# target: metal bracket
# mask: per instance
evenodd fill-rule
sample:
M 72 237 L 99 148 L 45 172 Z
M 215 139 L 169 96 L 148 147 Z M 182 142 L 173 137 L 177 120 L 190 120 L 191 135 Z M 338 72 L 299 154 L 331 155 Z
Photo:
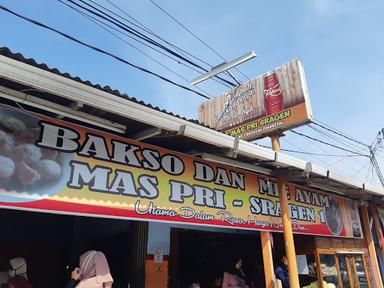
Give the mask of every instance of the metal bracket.
M 186 127 L 185 123 L 183 126 L 182 124 L 179 128 L 178 132 L 176 134 L 177 136 L 181 136 L 184 135 Z
M 186 125 L 181 125 L 178 131 L 169 131 L 156 127 L 150 128 L 139 132 L 129 137 L 133 139 L 134 139 L 138 141 L 143 141 L 143 140 L 155 137 L 157 138 L 166 137 L 182 136 L 185 133 Z
M 130 136 L 130 138 L 134 139 L 138 141 L 142 141 L 159 135 L 163 133 L 163 130 L 160 128 L 154 127 L 156 128 L 150 128 L 139 132 Z
M 71 108 L 74 110 L 78 110 L 82 108 L 83 108 L 84 104 L 80 102 L 76 101 L 74 101 L 67 106 Z M 57 117 L 55 118 L 62 119 L 66 117 L 62 115 L 61 115 L 57 115 Z
M 309 178 L 310 180 L 310 174 L 312 170 L 312 164 L 309 162 L 307 162 L 305 170 L 303 171 L 294 170 L 290 168 L 282 168 L 278 169 L 273 172 L 273 176 L 284 176 L 287 182 L 288 181 L 302 180 L 307 181 Z
M 233 149 L 232 147 L 229 151 L 228 151 L 224 154 L 228 157 L 235 158 L 237 158 L 239 145 L 240 138 L 239 136 L 235 136 L 234 143 Z

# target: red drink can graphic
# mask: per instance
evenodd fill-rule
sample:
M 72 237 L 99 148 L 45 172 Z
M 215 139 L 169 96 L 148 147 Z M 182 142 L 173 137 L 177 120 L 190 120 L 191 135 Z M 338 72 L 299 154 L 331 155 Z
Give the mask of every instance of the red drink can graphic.
M 274 73 L 264 77 L 264 105 L 266 112 L 267 115 L 269 115 L 277 113 L 283 110 L 283 96 L 278 79 L 276 73 Z

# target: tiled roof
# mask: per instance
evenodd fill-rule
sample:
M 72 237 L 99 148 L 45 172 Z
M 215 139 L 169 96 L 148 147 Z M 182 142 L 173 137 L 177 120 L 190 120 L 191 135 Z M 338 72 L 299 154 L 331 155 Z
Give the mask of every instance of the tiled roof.
M 197 120 L 193 119 L 187 119 L 181 116 L 152 105 L 144 102 L 133 97 L 128 96 L 126 93 L 122 93 L 118 90 L 113 90 L 111 87 L 107 86 L 102 87 L 102 86 L 98 84 L 94 84 L 87 80 L 84 80 L 79 77 L 72 76 L 72 75 L 66 72 L 62 72 L 56 68 L 50 68 L 47 64 L 43 63 L 38 63 L 32 58 L 26 58 L 20 53 L 13 53 L 9 48 L 5 47 L 0 47 L 0 55 L 19 61 L 24 63 L 38 68 L 61 76 L 81 83 L 90 86 L 94 88 L 114 95 L 120 97 L 127 99 L 133 102 L 164 113 L 181 119 L 207 127 L 209 127 L 201 123 Z

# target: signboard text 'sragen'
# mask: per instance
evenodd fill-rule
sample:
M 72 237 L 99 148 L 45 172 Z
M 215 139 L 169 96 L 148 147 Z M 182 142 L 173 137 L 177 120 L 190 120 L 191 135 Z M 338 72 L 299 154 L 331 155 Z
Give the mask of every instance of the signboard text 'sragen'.
M 311 120 L 311 113 L 302 63 L 298 60 L 294 60 L 243 84 L 219 96 L 205 102 L 199 105 L 199 121 L 209 126 L 232 136 L 238 136 L 245 140 L 252 140 L 260 138 L 278 131 L 283 131 L 306 123 Z

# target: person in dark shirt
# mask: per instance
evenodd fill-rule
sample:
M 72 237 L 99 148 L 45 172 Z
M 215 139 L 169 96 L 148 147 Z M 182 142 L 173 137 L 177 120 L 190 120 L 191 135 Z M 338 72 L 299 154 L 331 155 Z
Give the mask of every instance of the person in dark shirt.
M 276 278 L 280 280 L 282 283 L 282 287 L 285 288 L 290 288 L 289 276 L 288 269 L 288 262 L 286 256 L 283 256 L 280 260 L 280 264 L 275 270 L 275 274 Z
M 76 286 L 79 282 L 80 272 L 81 274 L 80 267 L 79 269 L 78 267 L 74 269 L 71 274 L 71 278 L 66 287 L 67 288 L 72 288 L 76 287 Z

